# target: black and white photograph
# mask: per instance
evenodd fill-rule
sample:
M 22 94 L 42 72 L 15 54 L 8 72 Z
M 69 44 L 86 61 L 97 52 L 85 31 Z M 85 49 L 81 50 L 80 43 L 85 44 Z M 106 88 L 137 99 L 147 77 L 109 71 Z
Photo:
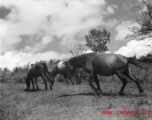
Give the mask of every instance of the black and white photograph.
M 152 0 L 0 0 L 0 120 L 152 120 Z

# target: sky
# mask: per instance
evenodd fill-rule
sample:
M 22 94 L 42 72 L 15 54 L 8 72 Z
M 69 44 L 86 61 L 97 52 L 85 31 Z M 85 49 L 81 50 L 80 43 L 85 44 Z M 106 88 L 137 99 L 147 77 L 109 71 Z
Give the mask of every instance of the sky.
M 16 66 L 23 66 L 29 62 L 34 63 L 35 61 L 55 59 L 62 59 L 72 57 L 70 50 L 75 51 L 77 50 L 79 44 L 85 44 L 85 35 L 88 34 L 89 30 L 94 28 L 99 30 L 105 28 L 111 33 L 110 43 L 108 45 L 109 52 L 114 53 L 121 54 L 129 57 L 135 55 L 139 57 L 143 55 L 147 55 L 151 50 L 152 41 L 150 37 L 141 41 L 137 41 L 136 39 L 125 39 L 126 34 L 131 34 L 128 28 L 138 24 L 136 22 L 136 18 L 139 17 L 141 12 L 144 8 L 139 7 L 141 4 L 141 0 L 23 0 L 0 0 L 0 67 L 2 68 L 7 67 L 12 70 Z

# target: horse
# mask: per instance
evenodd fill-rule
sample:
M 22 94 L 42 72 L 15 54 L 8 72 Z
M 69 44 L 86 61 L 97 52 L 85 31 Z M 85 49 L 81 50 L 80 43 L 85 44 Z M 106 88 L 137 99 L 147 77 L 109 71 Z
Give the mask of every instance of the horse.
M 135 80 L 130 76 L 129 69 L 128 65 L 131 64 L 138 66 L 144 69 L 146 69 L 146 67 L 142 64 L 143 63 L 138 61 L 133 58 L 129 57 L 129 58 L 119 54 L 115 54 L 109 53 L 108 54 L 104 53 L 87 53 L 89 54 L 85 54 L 78 56 L 70 58 L 67 62 L 66 60 L 65 63 L 68 68 L 68 73 L 69 79 L 74 72 L 76 68 L 82 68 L 89 74 L 89 78 L 88 82 L 90 86 L 95 92 L 97 95 L 102 94 L 102 91 L 99 84 L 99 79 L 98 81 L 97 75 L 106 76 L 110 76 L 116 74 L 120 80 L 121 80 L 123 85 L 122 86 L 119 92 L 119 95 L 124 95 L 124 89 L 127 83 L 127 81 L 125 77 L 127 77 L 133 81 L 134 82 L 135 82 L 138 88 L 140 93 L 144 92 L 138 81 Z M 94 80 L 97 86 L 97 89 L 93 84 L 93 80 Z
M 35 82 L 37 89 L 38 91 L 39 89 L 39 87 L 37 81 L 37 77 L 41 77 L 44 82 L 45 86 L 45 90 L 49 89 L 47 87 L 47 81 L 48 81 L 50 86 L 50 90 L 52 90 L 52 84 L 51 77 L 50 77 L 48 69 L 46 63 L 42 62 L 37 62 L 36 64 L 32 64 L 30 69 L 29 69 L 27 73 L 27 77 L 25 77 L 26 81 L 27 90 L 29 91 L 30 87 L 30 82 L 32 82 L 33 90 L 35 90 L 35 87 L 34 82 Z M 35 80 L 35 81 L 33 80 L 34 78 Z
M 71 85 L 74 85 L 74 81 L 73 83 L 72 79 L 68 79 L 68 76 L 67 78 L 68 74 L 67 68 L 65 64 L 62 64 L 66 61 L 60 61 L 53 69 L 50 73 L 52 75 L 53 81 L 55 81 L 54 77 L 55 78 L 57 74 L 59 74 L 63 75 L 64 79 L 65 79 L 67 84 L 69 84 L 68 80 L 73 84 Z M 54 84 L 54 83 L 53 82 L 53 84 Z

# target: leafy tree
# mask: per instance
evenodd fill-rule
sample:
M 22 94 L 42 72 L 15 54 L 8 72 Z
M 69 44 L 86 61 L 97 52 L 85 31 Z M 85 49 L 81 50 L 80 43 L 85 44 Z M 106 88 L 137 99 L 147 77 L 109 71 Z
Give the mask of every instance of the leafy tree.
M 106 46 L 107 42 L 110 42 L 110 31 L 109 33 L 106 29 L 100 30 L 92 29 L 90 30 L 88 35 L 85 35 L 86 41 L 86 46 L 90 47 L 92 51 L 98 52 L 102 52 L 103 54 L 103 52 L 108 51 L 108 47 Z
M 129 34 L 125 37 L 128 38 L 133 37 L 137 37 L 139 36 L 143 38 L 147 37 L 151 37 L 152 35 L 152 1 L 148 0 L 147 1 L 143 0 L 142 1 L 143 7 L 147 9 L 143 11 L 142 11 L 140 16 L 141 17 L 137 18 L 136 22 L 140 25 L 138 26 L 134 26 L 131 28 L 129 28 L 130 30 L 133 34 Z

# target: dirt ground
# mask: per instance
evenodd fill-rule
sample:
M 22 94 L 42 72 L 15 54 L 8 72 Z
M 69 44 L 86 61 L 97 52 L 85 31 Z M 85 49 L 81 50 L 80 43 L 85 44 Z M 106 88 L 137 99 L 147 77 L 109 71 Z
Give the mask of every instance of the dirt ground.
M 22 84 L 16 84 L 12 83 L 8 84 L 0 84 L 0 120 L 152 120 L 152 83 L 145 83 L 141 85 L 144 89 L 144 94 L 139 94 L 137 87 L 134 83 L 128 83 L 125 89 L 125 96 L 119 96 L 118 93 L 122 84 L 120 83 L 104 83 L 100 82 L 100 85 L 103 91 L 103 95 L 99 97 L 95 95 L 93 91 L 87 83 L 84 83 L 80 85 L 68 85 L 64 83 L 59 83 L 57 81 L 53 87 L 53 91 L 47 90 L 46 92 L 44 89 L 44 85 L 42 84 L 39 85 L 41 90 L 40 91 L 30 92 L 24 91 L 26 85 Z M 140 111 L 140 114 L 120 114 L 120 111 L 124 110 L 129 111 L 129 110 Z M 112 114 L 102 114 L 106 110 L 112 111 Z M 147 114 L 143 113 L 147 111 Z M 115 113 L 118 111 L 118 114 Z

